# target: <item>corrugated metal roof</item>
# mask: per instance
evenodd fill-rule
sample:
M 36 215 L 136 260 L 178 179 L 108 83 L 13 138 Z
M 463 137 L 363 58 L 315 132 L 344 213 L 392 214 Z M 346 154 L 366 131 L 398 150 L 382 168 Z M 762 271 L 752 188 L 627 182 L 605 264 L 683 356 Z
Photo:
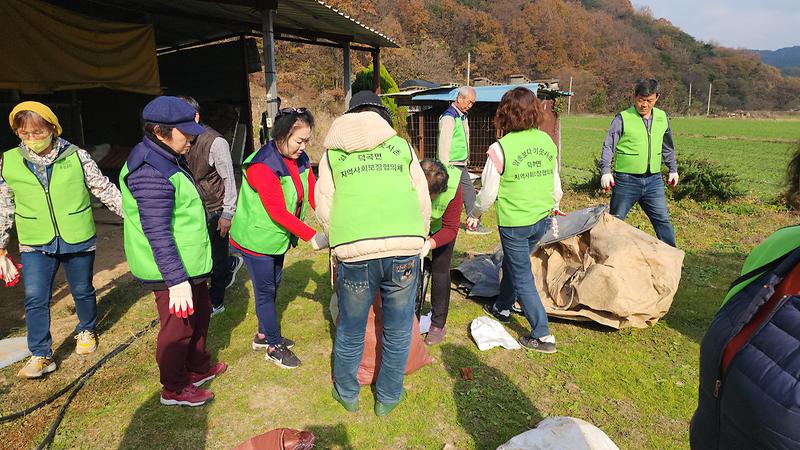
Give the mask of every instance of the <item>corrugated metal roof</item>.
M 325 22 L 315 25 L 321 28 L 326 28 L 325 32 L 334 34 L 338 34 L 344 32 L 351 36 L 354 42 L 383 47 L 400 47 L 397 43 L 389 37 L 378 31 L 356 20 L 345 13 L 334 8 L 318 0 L 297 0 L 293 1 L 282 1 L 278 3 L 278 13 L 277 17 L 280 17 L 284 8 L 298 10 L 302 8 L 302 4 L 306 4 L 309 9 L 304 12 L 308 13 L 312 13 L 311 7 L 314 12 L 319 11 L 321 16 L 324 15 Z M 321 7 L 325 7 L 329 12 L 323 12 Z M 296 4 L 301 8 L 293 8 L 292 4 Z M 290 16 L 287 13 L 286 19 Z
M 257 6 L 257 0 L 136 0 L 46 0 L 49 2 L 86 15 L 125 22 L 137 22 L 145 18 L 155 27 L 157 44 L 160 48 L 184 46 L 241 33 L 261 33 L 261 13 Z M 398 47 L 397 43 L 382 33 L 357 21 L 345 13 L 317 0 L 279 0 L 277 4 L 277 10 L 273 24 L 276 33 L 313 39 L 322 39 L 334 42 L 348 42 L 367 45 L 373 47 Z

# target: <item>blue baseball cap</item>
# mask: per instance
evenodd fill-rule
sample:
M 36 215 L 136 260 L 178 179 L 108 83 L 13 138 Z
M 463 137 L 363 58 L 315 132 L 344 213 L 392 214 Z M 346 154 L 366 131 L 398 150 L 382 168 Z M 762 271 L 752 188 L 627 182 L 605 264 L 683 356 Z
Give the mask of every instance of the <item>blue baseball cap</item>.
M 142 118 L 146 122 L 162 125 L 179 129 L 184 134 L 193 136 L 197 136 L 205 132 L 205 128 L 195 121 L 196 110 L 185 101 L 179 98 L 171 96 L 159 96 L 148 103 L 144 108 L 142 114 Z

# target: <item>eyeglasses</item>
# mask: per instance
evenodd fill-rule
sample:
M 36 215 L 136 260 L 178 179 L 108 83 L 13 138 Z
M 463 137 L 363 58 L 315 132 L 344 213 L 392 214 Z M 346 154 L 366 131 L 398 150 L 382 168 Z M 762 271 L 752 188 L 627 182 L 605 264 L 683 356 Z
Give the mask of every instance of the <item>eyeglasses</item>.
M 18 129 L 16 133 L 20 138 L 25 139 L 40 139 L 44 138 L 51 133 L 51 130 L 44 129 L 40 129 L 31 131 L 23 131 Z
M 287 107 L 289 108 L 283 108 L 279 110 L 278 115 L 278 116 L 291 114 L 294 115 L 300 115 L 305 113 L 309 110 L 308 109 L 304 107 L 298 108 Z

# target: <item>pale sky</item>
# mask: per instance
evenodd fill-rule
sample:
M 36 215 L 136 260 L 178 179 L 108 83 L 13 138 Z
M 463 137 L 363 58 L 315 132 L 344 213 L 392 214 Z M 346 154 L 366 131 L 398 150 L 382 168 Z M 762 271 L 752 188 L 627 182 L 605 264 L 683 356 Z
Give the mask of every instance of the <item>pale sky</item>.
M 635 7 L 647 6 L 652 10 L 654 17 L 665 18 L 681 29 L 699 40 L 707 42 L 712 41 L 726 47 L 769 50 L 800 45 L 800 0 L 631 0 Z

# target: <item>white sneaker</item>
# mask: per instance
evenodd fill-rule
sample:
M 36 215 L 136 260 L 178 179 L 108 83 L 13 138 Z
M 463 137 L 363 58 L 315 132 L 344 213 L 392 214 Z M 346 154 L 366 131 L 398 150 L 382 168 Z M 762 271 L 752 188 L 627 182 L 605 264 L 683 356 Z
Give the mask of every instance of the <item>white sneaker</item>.
M 44 374 L 53 372 L 57 369 L 57 365 L 53 359 L 51 358 L 36 356 L 32 356 L 24 366 L 20 370 L 17 375 L 20 378 L 32 379 L 41 377 Z

